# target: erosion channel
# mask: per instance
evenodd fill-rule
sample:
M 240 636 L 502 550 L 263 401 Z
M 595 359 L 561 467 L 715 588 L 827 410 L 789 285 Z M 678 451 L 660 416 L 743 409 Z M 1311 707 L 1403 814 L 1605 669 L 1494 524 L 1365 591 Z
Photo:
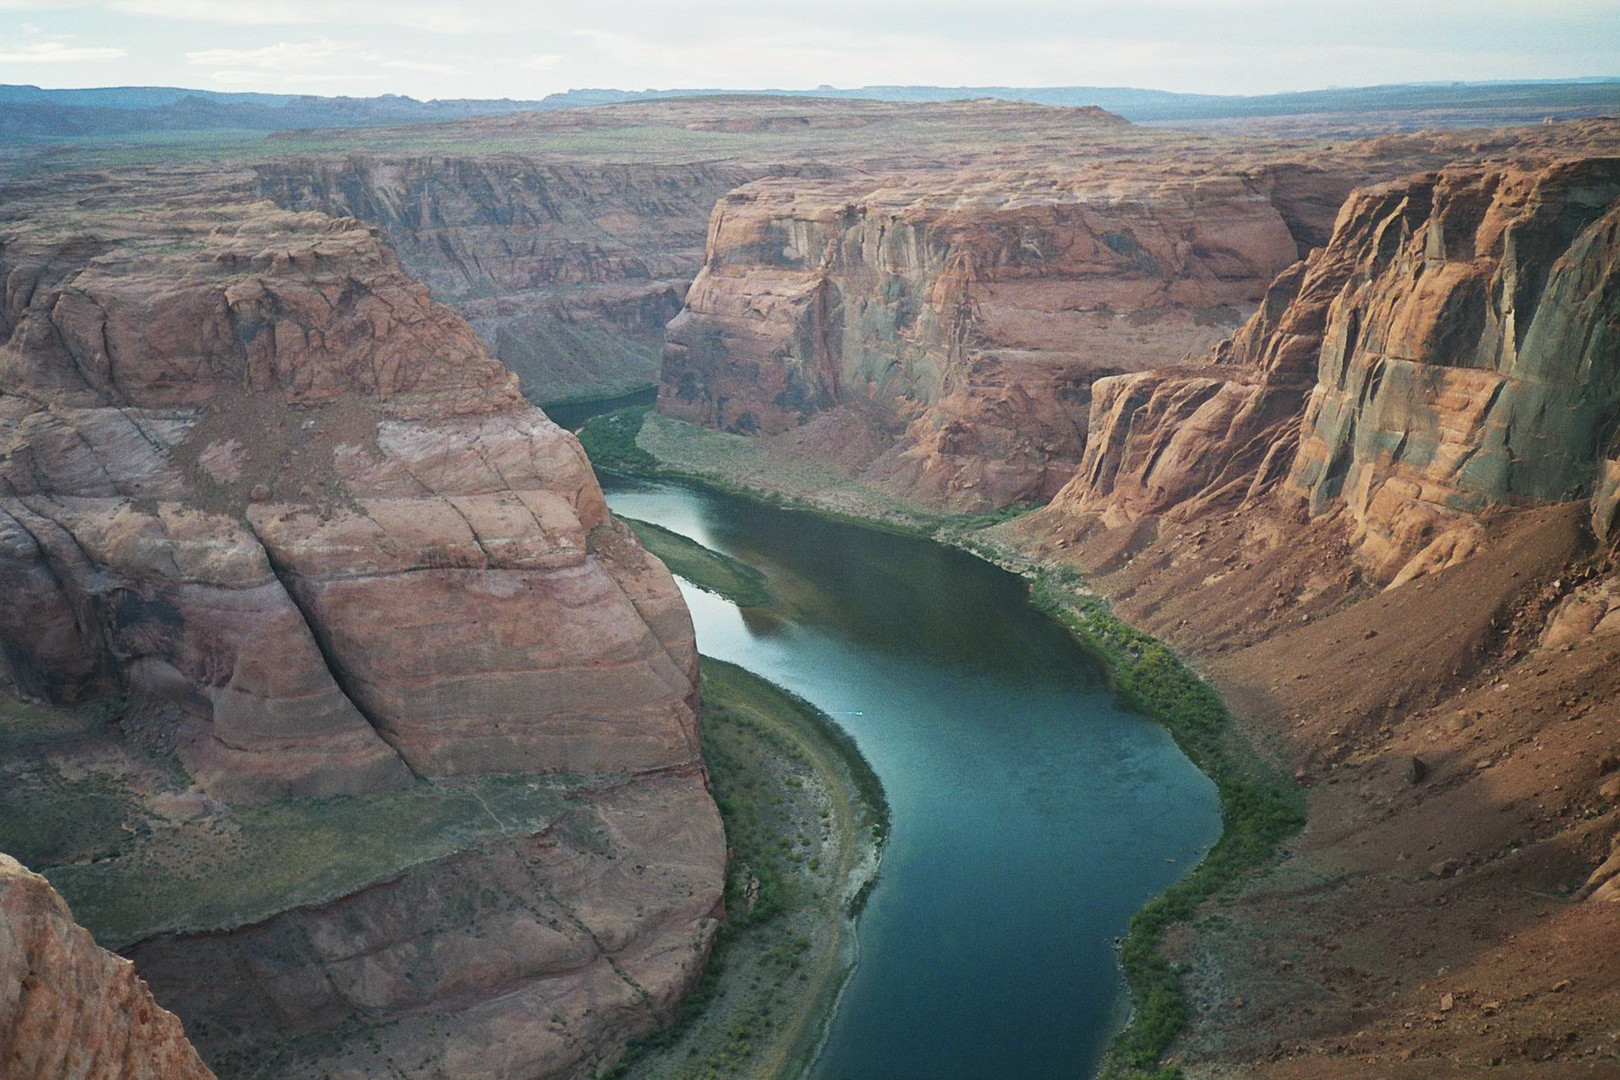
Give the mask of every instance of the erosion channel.
M 815 1080 L 1088 1077 L 1128 1008 L 1112 948 L 1132 913 L 1190 869 L 1220 834 L 1216 792 L 1156 723 L 1120 708 L 1107 686 L 1105 670 L 1027 601 L 1023 581 L 972 556 L 937 544 L 678 485 L 620 480 L 606 486 L 617 514 L 654 523 L 763 570 L 778 601 L 772 608 L 744 609 L 681 581 L 703 654 L 737 663 L 809 699 L 849 731 L 880 777 L 891 803 L 892 827 L 880 878 L 858 923 L 858 961 L 810 1074 Z

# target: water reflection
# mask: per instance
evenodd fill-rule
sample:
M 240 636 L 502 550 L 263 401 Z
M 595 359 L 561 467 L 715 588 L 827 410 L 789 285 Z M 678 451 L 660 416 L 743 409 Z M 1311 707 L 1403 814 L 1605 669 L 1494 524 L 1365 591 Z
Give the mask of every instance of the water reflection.
M 1028 604 L 1021 580 L 971 557 L 934 544 L 674 486 L 637 484 L 609 490 L 615 511 L 654 522 L 763 569 L 782 602 L 781 611 L 742 613 L 722 598 L 686 586 L 702 652 L 746 666 L 814 702 L 850 731 L 886 785 L 895 818 L 882 878 L 860 923 L 861 962 L 832 1023 L 816 1080 L 1015 1080 L 1087 1076 L 1118 1023 L 1122 989 L 1111 945 L 1136 909 L 1182 874 L 1219 834 L 1218 807 L 1212 785 L 1194 769 L 1159 727 L 1117 708 L 1094 661 Z

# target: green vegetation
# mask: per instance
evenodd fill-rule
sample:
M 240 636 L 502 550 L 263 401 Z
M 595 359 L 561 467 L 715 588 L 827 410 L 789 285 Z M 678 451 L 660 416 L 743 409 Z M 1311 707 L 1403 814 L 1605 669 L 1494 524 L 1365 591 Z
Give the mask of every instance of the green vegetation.
M 113 698 L 81 706 L 61 707 L 23 702 L 6 695 L 0 695 L 0 751 L 28 745 L 67 739 L 100 731 L 117 708 L 121 707 L 121 701 Z
M 211 812 L 176 820 L 151 812 L 126 794 L 116 777 L 95 773 L 74 782 L 53 778 L 43 763 L 30 770 L 10 772 L 7 801 L 0 809 L 0 850 L 17 851 L 25 863 L 45 874 L 102 944 L 115 949 L 159 933 L 223 929 L 257 921 L 288 907 L 317 903 L 354 892 L 403 868 L 446 856 L 503 832 L 532 833 L 567 814 L 569 784 L 552 777 L 505 776 L 461 781 L 418 781 L 401 790 L 363 797 L 285 799 L 257 806 L 211 807 Z
M 1189 758 L 1218 785 L 1224 824 L 1222 837 L 1197 868 L 1134 916 L 1121 949 L 1121 963 L 1133 1001 L 1132 1018 L 1115 1040 L 1102 1075 L 1108 1080 L 1176 1080 L 1180 1070 L 1159 1065 L 1188 1016 L 1179 975 L 1159 950 L 1171 926 L 1192 920 L 1201 903 L 1229 890 L 1275 857 L 1280 845 L 1304 824 L 1304 799 L 1291 782 L 1259 760 L 1236 733 L 1221 698 L 1163 644 L 1114 617 L 1102 599 L 1083 593 L 1075 572 L 1037 567 L 1007 556 L 981 531 L 1025 512 L 1027 507 L 1011 507 L 978 515 L 940 515 L 921 512 L 832 474 L 826 466 L 774 457 L 771 447 L 642 411 L 627 412 L 612 428 L 614 452 L 634 456 L 634 472 L 681 479 L 878 528 L 936 539 L 1006 566 L 1011 562 L 1033 579 L 1032 602 L 1065 624 L 1085 647 L 1108 664 L 1124 702 L 1164 724 Z
M 633 475 L 659 472 L 659 462 L 649 453 L 638 445 L 637 439 L 651 406 L 635 405 L 593 417 L 579 430 L 578 437 L 596 471 Z
M 1004 522 L 1033 508 L 1028 503 L 977 514 L 944 514 L 921 510 L 859 481 L 846 478 L 830 466 L 777 450 L 762 440 L 721 432 L 666 417 L 645 404 L 594 417 L 580 430 L 579 437 L 598 472 L 676 480 L 866 528 L 952 543 L 961 534 Z
M 504 324 L 497 330 L 495 355 L 521 378 L 525 395 L 533 402 L 552 405 L 609 399 L 657 384 L 663 344 L 661 335 L 633 334 L 610 326 L 602 327 L 547 318 L 533 317 Z
M 792 1075 L 806 1063 L 850 966 L 848 898 L 870 881 L 877 847 L 887 835 L 888 809 L 881 785 L 846 733 L 807 702 L 735 665 L 703 658 L 702 745 L 733 855 L 726 884 L 727 919 L 705 977 L 672 1025 L 632 1044 L 623 1060 L 602 1076 L 626 1080 L 714 1080 L 725 1077 L 771 1080 Z
M 664 562 L 671 572 L 700 588 L 717 594 L 744 608 L 773 606 L 774 599 L 761 572 L 749 565 L 656 524 L 621 516 L 621 520 L 633 530 L 645 548 Z
M 1117 619 L 1100 598 L 1074 592 L 1075 578 L 1069 571 L 1039 571 L 1032 587 L 1032 602 L 1067 625 L 1086 646 L 1110 663 L 1125 703 L 1163 723 L 1189 758 L 1217 784 L 1225 824 L 1221 838 L 1192 874 L 1161 894 L 1133 917 L 1119 956 L 1133 1000 L 1132 1018 L 1115 1040 L 1101 1076 L 1111 1079 L 1174 1080 L 1180 1070 L 1159 1067 L 1162 1058 L 1186 1021 L 1186 1005 L 1178 973 L 1159 950 L 1170 927 L 1193 919 L 1201 903 L 1227 890 L 1275 857 L 1281 844 L 1305 823 L 1304 797 L 1292 783 L 1248 752 L 1232 729 L 1231 717 L 1217 694 L 1163 644 Z

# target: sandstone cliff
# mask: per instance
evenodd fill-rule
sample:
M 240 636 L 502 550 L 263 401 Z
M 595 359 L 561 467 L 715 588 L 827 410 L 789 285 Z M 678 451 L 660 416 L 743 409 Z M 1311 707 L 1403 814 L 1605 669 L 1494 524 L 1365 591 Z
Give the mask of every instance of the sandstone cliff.
M 1299 500 L 1311 516 L 1345 513 L 1363 566 L 1376 581 L 1398 581 L 1465 557 L 1477 540 L 1477 518 L 1487 508 L 1594 496 L 1594 523 L 1605 534 L 1609 527 L 1607 457 L 1620 417 L 1620 349 L 1613 318 L 1620 301 L 1615 234 L 1620 225 L 1620 162 L 1597 158 L 1513 169 L 1460 168 L 1357 192 L 1346 204 L 1328 246 L 1275 281 L 1262 310 L 1197 373 L 1151 372 L 1099 382 L 1086 459 L 1054 509 L 1070 514 L 1097 513 L 1111 525 L 1152 513 L 1188 517 L 1217 500 L 1238 503 L 1281 481 L 1284 503 Z
M 1263 1077 L 1471 1077 L 1497 1066 L 1523 1077 L 1604 1076 L 1616 1066 L 1606 1027 L 1620 996 L 1605 959 L 1620 936 L 1620 909 L 1600 901 L 1617 895 L 1620 792 L 1612 731 L 1620 692 L 1620 605 L 1612 542 L 1620 341 L 1616 336 L 1620 158 L 1592 157 L 1451 168 L 1353 194 L 1325 248 L 1280 276 L 1251 322 L 1198 365 L 1104 379 L 1095 386 L 1090 441 L 1077 476 L 1048 507 L 1008 527 L 1009 537 L 1043 558 L 1080 567 L 1125 617 L 1194 655 L 1226 694 L 1254 742 L 1272 749 L 1307 790 L 1313 824 L 1289 846 L 1288 861 L 1221 908 L 1223 918 L 1171 944 L 1193 998 L 1191 1033 L 1178 1052 L 1190 1070 L 1234 1064 Z
M 1263 180 L 1233 174 L 1171 179 L 988 172 L 891 186 L 761 181 L 729 194 L 714 211 L 705 265 L 688 294 L 686 311 L 669 326 L 660 409 L 669 415 L 743 433 L 779 434 L 839 406 L 863 410 L 897 442 L 864 469 L 888 489 L 926 501 L 968 509 L 1049 497 L 1068 477 L 1085 444 L 1084 412 L 1095 378 L 1211 346 L 1239 320 L 1275 273 L 1297 258 L 1297 245 Z
M 837 462 L 857 481 L 920 503 L 970 511 L 1053 497 L 1083 457 L 1095 386 L 1101 409 L 1154 415 L 1225 428 L 1250 451 L 1235 470 L 1205 462 L 1160 494 L 1151 483 L 1121 498 L 1160 509 L 1254 467 L 1314 382 L 1314 337 L 1324 332 L 1325 311 L 1293 310 L 1281 337 L 1251 327 L 1217 362 L 1235 371 L 1187 371 L 1177 388 L 1137 373 L 1178 361 L 1193 367 L 1263 302 L 1275 321 L 1303 288 L 1307 305 L 1331 302 L 1350 267 L 1338 256 L 1310 256 L 1330 241 L 1335 214 L 1354 185 L 1456 160 L 1511 159 L 1540 161 L 1614 140 L 1604 122 L 1490 133 L 1388 136 L 1330 147 L 1173 139 L 1091 115 L 1071 115 L 1062 137 L 974 152 L 923 169 L 887 167 L 823 180 L 759 180 L 728 194 L 714 210 L 704 265 L 667 333 L 660 412 L 727 431 L 771 437 L 786 450 Z M 1174 473 L 1199 437 L 1188 430 L 1158 471 Z M 1108 485 L 1114 469 L 1090 460 L 1082 469 Z M 1266 285 L 1301 258 L 1312 260 L 1271 287 Z M 1099 454 L 1127 452 L 1117 436 Z M 1285 351 L 1269 358 L 1243 353 L 1265 348 Z
M 612 392 L 656 380 L 663 325 L 678 312 L 702 252 L 705 221 L 714 202 L 727 190 L 760 174 L 758 167 L 713 162 L 621 164 L 507 152 L 491 155 L 402 156 L 378 153 L 265 161 L 254 166 L 257 191 L 285 208 L 354 217 L 382 229 L 410 275 L 469 321 L 497 358 L 521 375 L 530 398 L 542 402 L 590 392 Z
M 300 950 L 263 977 L 284 988 L 274 1025 L 351 1032 L 415 1011 L 436 1017 L 440 1049 L 466 1069 L 496 1075 L 568 1075 L 665 1017 L 706 956 L 720 895 L 725 846 L 695 738 L 696 656 L 689 617 L 669 574 L 611 517 L 579 444 L 519 397 L 515 378 L 487 355 L 469 327 L 405 276 L 372 227 L 209 194 L 187 199 L 182 175 L 156 199 L 150 177 L 115 183 L 88 207 L 61 213 L 49 193 L 14 198 L 0 240 L 5 305 L 0 312 L 0 578 L 17 601 L 0 614 L 0 676 L 19 697 L 67 706 L 119 693 L 114 729 L 79 746 L 46 745 L 11 762 L 34 779 L 88 770 L 120 778 L 125 829 L 152 851 L 176 819 L 199 835 L 237 827 L 231 806 L 295 797 L 378 796 L 435 778 L 548 773 L 570 808 L 544 833 L 453 865 L 373 866 L 370 879 L 430 892 L 437 873 L 464 883 L 500 878 L 518 864 L 552 896 L 548 913 L 511 886 L 471 913 L 373 929 L 400 949 L 390 969 L 414 991 L 341 993 L 316 1009 L 304 989 L 341 957 Z M 257 983 L 230 975 L 223 1000 L 196 998 L 198 949 L 168 938 L 145 946 L 155 987 L 218 1049 L 236 1001 Z M 350 862 L 340 850 L 288 894 L 329 896 Z M 188 793 L 145 762 L 173 751 L 196 786 Z M 566 1040 L 526 1024 L 547 1008 L 569 1017 Z M 618 889 L 619 858 L 651 871 L 637 889 Z M 271 936 L 304 933 L 296 911 L 261 924 Z M 518 921 L 499 948 L 476 942 L 504 919 Z M 449 924 L 460 928 L 459 944 L 430 952 Z M 252 947 L 234 928 L 222 948 Z M 592 1013 L 580 1000 L 618 1004 Z
M 0 853 L 0 1032 L 0 1079 L 21 1080 L 212 1080 L 213 1075 L 187 1041 L 181 1024 L 173 1014 L 157 1006 L 131 963 L 98 947 L 44 878 L 32 873 L 8 856 Z

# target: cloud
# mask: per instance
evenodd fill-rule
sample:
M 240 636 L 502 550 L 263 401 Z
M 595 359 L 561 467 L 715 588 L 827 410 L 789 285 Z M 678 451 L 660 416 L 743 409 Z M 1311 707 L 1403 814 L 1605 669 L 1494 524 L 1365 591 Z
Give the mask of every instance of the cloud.
M 281 90 L 319 83 L 326 90 L 352 80 L 358 92 L 381 88 L 421 96 L 534 96 L 572 86 L 785 88 L 903 83 L 942 85 L 1130 85 L 1213 92 L 1252 92 L 1412 80 L 1515 78 L 1613 74 L 1620 51 L 1620 0 L 1365 0 L 1347 6 L 1340 0 L 1011 0 L 993 10 L 979 0 L 716 0 L 687 4 L 639 0 L 300 0 L 0 0 L 0 8 L 43 29 L 0 40 L 0 60 L 18 65 L 65 62 L 34 77 L 79 75 L 69 62 L 122 60 L 97 69 L 96 79 L 133 84 L 173 82 L 176 64 L 189 62 L 193 78 Z M 119 52 L 76 51 L 107 39 L 120 42 Z M 48 40 L 65 43 L 48 51 L 33 47 Z
M 358 62 L 375 63 L 385 59 L 381 54 L 352 45 L 323 39 L 301 42 L 281 42 L 253 49 L 218 48 L 186 52 L 186 59 L 191 64 L 208 66 L 223 65 L 266 71 L 299 71 L 330 66 L 338 62 Z
M 419 59 L 412 55 L 393 56 L 353 43 L 321 38 L 302 42 L 281 42 L 253 49 L 217 48 L 192 51 L 185 54 L 189 64 L 217 68 L 211 75 L 217 81 L 235 84 L 270 81 L 304 84 L 308 83 L 385 82 L 384 69 L 445 74 L 456 74 L 460 69 L 446 62 Z
M 298 84 L 357 83 L 380 83 L 385 81 L 386 77 L 380 74 L 304 74 L 295 79 Z M 267 78 L 263 71 L 220 70 L 211 73 L 211 78 L 220 83 L 245 86 L 262 85 Z
M 95 61 L 123 58 L 127 55 L 126 49 L 111 47 L 73 46 L 57 41 L 33 43 L 0 51 L 0 63 L 26 64 Z
M 479 11 L 479 4 L 451 4 L 429 5 L 387 2 L 383 0 L 280 0 L 271 3 L 260 0 L 109 0 L 107 7 L 122 13 L 175 20 L 257 26 L 300 25 L 351 25 L 392 26 L 444 34 L 468 34 L 497 30 L 500 26 L 498 8 L 490 4 L 487 11 Z

